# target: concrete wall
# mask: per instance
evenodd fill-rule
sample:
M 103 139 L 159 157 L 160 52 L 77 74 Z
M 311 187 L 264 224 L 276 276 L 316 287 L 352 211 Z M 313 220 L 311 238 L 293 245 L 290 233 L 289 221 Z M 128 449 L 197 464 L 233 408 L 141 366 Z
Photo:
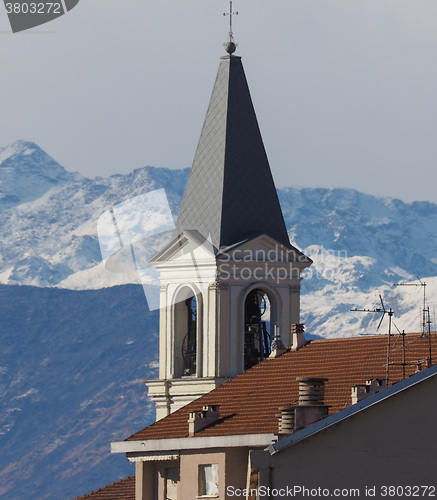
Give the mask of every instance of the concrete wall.
M 166 480 L 167 478 L 166 469 L 176 467 L 179 471 L 179 461 L 164 461 L 160 462 L 155 462 L 155 469 L 157 476 L 157 486 L 153 500 L 160 499 L 164 500 L 168 498 L 166 488 Z M 177 499 L 182 498 L 180 492 L 180 481 L 177 486 Z M 143 499 L 136 499 L 137 500 L 149 500 L 149 498 Z
M 220 500 L 227 500 L 232 498 L 226 494 L 226 487 L 230 485 L 237 489 L 243 489 L 246 485 L 248 457 L 248 448 L 211 449 L 206 452 L 188 451 L 181 454 L 179 461 L 136 462 L 136 500 L 166 500 L 166 469 L 170 467 L 178 467 L 180 480 L 177 489 L 177 500 L 196 500 L 199 496 L 199 466 L 203 464 L 218 464 L 218 479 L 219 495 L 213 498 Z
M 380 486 L 406 486 L 437 485 L 437 377 L 433 377 L 355 415 L 270 457 L 264 452 L 256 452 L 252 458 L 253 463 L 266 469 L 272 466 L 271 488 L 283 488 L 299 485 L 311 488 L 360 488 L 360 496 L 365 496 L 365 488 L 376 486 L 376 497 L 382 498 Z M 394 495 L 398 498 L 406 495 Z
M 229 498 L 226 494 L 226 486 L 233 485 L 237 488 L 244 488 L 246 483 L 248 454 L 247 448 L 234 448 L 236 449 L 218 450 L 203 453 L 195 452 L 188 452 L 181 455 L 180 465 L 181 477 L 181 499 L 186 500 L 192 500 L 197 499 L 199 494 L 198 485 L 198 477 L 199 465 L 217 463 L 218 469 L 219 500 L 226 500 Z
M 157 478 L 155 462 L 136 462 L 135 483 L 135 500 L 154 500 L 156 497 L 158 489 L 158 478 Z
M 225 498 L 224 494 L 226 454 L 223 452 L 212 452 L 210 453 L 188 453 L 181 456 L 180 465 L 181 469 L 181 499 L 187 500 L 196 499 L 199 495 L 199 486 L 198 475 L 199 465 L 204 464 L 209 464 L 218 463 L 218 473 L 219 499 L 222 500 Z

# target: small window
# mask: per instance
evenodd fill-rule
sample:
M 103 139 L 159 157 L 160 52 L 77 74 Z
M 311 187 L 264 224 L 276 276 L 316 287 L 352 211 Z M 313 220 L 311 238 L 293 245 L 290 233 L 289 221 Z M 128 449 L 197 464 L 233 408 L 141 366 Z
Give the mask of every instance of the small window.
M 199 466 L 199 496 L 218 496 L 219 492 L 218 487 L 218 464 L 205 464 Z

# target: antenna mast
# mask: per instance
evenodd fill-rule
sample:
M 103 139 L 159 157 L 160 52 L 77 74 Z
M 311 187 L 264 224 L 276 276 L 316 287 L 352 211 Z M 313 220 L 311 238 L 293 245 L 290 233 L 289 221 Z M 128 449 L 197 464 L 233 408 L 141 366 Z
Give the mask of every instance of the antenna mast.
M 431 322 L 430 309 L 426 302 L 426 288 L 427 284 L 418 277 L 417 278 L 420 283 L 397 283 L 392 286 L 413 286 L 417 287 L 419 286 L 423 288 L 423 295 L 422 318 L 422 330 L 421 337 L 428 337 L 429 343 L 429 348 L 428 367 L 432 366 L 432 354 L 431 331 Z
M 419 283 L 397 283 L 392 286 L 413 286 L 418 287 L 418 286 L 423 288 L 423 296 L 422 319 L 422 335 L 424 338 L 427 334 L 427 324 L 429 320 L 430 322 L 429 311 L 429 307 L 427 311 L 426 304 L 426 286 L 427 286 L 426 282 L 422 282 L 420 278 L 418 276 Z M 428 319 L 427 316 L 427 312 L 428 314 Z
M 394 313 L 393 309 L 391 307 L 387 312 L 381 295 L 379 295 L 381 306 L 380 308 L 370 309 L 360 309 L 356 308 L 350 310 L 353 312 L 381 313 L 382 314 L 380 321 L 378 325 L 377 330 L 379 329 L 384 318 L 385 314 L 387 314 L 389 318 L 388 337 L 387 353 L 386 374 L 386 383 L 388 387 L 389 377 L 390 357 L 391 335 L 392 317 Z

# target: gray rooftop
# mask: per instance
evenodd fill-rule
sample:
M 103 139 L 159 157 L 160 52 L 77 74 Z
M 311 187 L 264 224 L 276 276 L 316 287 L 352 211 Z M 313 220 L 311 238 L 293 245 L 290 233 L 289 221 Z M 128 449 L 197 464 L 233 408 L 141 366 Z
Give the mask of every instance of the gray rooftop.
M 206 238 L 210 235 L 213 244 L 217 249 L 231 245 L 256 235 L 267 234 L 283 244 L 290 245 L 285 224 L 267 158 L 240 57 L 236 56 L 226 56 L 221 58 L 217 76 L 178 218 L 176 226 L 180 233 L 185 230 L 196 230 Z

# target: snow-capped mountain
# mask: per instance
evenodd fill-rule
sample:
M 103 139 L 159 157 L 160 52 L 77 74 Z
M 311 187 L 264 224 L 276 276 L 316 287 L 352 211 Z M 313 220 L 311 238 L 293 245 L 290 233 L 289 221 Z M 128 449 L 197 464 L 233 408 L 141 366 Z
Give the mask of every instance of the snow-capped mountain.
M 147 400 L 142 378 L 156 378 L 158 311 L 148 311 L 142 287 L 130 284 L 139 281 L 136 273 L 111 272 L 103 265 L 97 234 L 97 221 L 101 215 L 115 206 L 141 194 L 164 188 L 174 217 L 178 212 L 189 171 L 146 167 L 125 175 L 88 179 L 77 173 L 70 173 L 33 143 L 19 141 L 0 150 L 0 326 L 2 345 L 0 352 L 0 497 L 9 500 L 32 498 L 56 500 L 80 495 L 134 472 L 121 456 L 111 456 L 108 445 L 112 439 L 121 440 L 154 420 L 152 404 Z M 426 295 L 432 314 L 437 290 L 437 205 L 424 202 L 406 204 L 399 200 L 371 196 L 347 189 L 288 188 L 278 191 L 291 241 L 314 260 L 302 283 L 302 319 L 309 334 L 319 336 L 342 336 L 376 332 L 380 314 L 349 312 L 354 307 L 372 309 L 379 306 L 379 292 L 386 306 L 395 310 L 393 330 L 421 331 L 422 286 L 393 287 L 395 283 L 408 281 L 418 284 L 417 275 L 426 283 Z M 387 323 L 382 323 L 381 332 L 387 332 Z
M 350 308 L 376 308 L 381 306 L 379 296 L 381 294 L 387 308 L 393 308 L 397 326 L 408 331 L 422 331 L 421 311 L 423 287 L 393 287 L 397 283 L 413 282 L 419 285 L 418 276 L 426 283 L 427 302 L 435 318 L 433 306 L 437 292 L 437 205 L 429 202 L 415 202 L 407 204 L 397 199 L 377 197 L 346 189 L 304 189 L 291 188 L 278 191 L 290 237 L 314 262 L 302 283 L 302 316 L 309 332 L 325 337 L 358 335 L 362 333 L 376 333 L 379 316 L 351 313 Z M 386 333 L 386 325 L 382 325 L 381 330 Z
M 392 284 L 418 278 L 427 279 L 437 275 L 437 205 L 427 202 L 405 203 L 397 199 L 376 197 L 348 189 L 287 188 L 278 191 L 291 241 L 315 261 L 302 284 L 304 294 L 302 304 L 303 318 L 310 333 L 323 336 L 360 334 L 360 328 L 367 328 L 367 319 L 346 314 L 353 306 L 370 307 L 381 291 L 399 316 L 411 312 L 418 322 L 417 308 L 421 301 L 396 299 L 399 294 L 411 294 L 411 289 L 393 292 Z M 125 175 L 115 175 L 108 178 L 88 179 L 76 173 L 68 173 L 34 143 L 19 141 L 0 150 L 0 191 L 3 197 L 0 206 L 0 227 L 3 235 L 0 244 L 0 283 L 59 287 L 71 289 L 95 289 L 139 281 L 137 272 L 117 273 L 108 271 L 102 262 L 97 233 L 97 220 L 104 212 L 125 201 L 143 193 L 164 188 L 173 214 L 177 215 L 189 171 L 146 167 Z M 334 314 L 337 322 L 335 328 L 330 325 Z M 432 302 L 431 286 L 428 286 L 428 296 Z M 412 317 L 406 323 L 414 325 Z
M 165 186 L 171 208 L 176 212 L 179 206 L 189 170 L 174 171 L 149 167 L 137 170 L 125 176 L 115 175 L 106 179 L 98 178 L 91 180 L 76 174 L 69 174 L 35 144 L 20 141 L 0 150 L 0 188 L 5 194 L 8 187 L 14 186 L 14 190 L 9 191 L 3 196 L 15 199 L 14 206 L 10 202 L 0 206 L 0 226 L 2 234 L 0 245 L 0 284 L 24 284 L 44 287 L 61 285 L 67 288 L 81 289 L 96 288 L 134 282 L 132 278 L 104 271 L 97 235 L 97 220 L 102 213 L 125 200 L 140 194 Z M 36 194 L 32 199 L 32 183 L 35 178 Z M 62 284 L 68 278 L 72 279 L 74 285 Z M 72 278 L 76 273 L 80 273 L 78 277 Z
M 21 141 L 16 142 L 0 150 L 0 206 L 1 210 L 38 199 L 53 188 L 73 182 L 80 178 L 80 174 L 68 172 L 42 150 L 33 143 Z

